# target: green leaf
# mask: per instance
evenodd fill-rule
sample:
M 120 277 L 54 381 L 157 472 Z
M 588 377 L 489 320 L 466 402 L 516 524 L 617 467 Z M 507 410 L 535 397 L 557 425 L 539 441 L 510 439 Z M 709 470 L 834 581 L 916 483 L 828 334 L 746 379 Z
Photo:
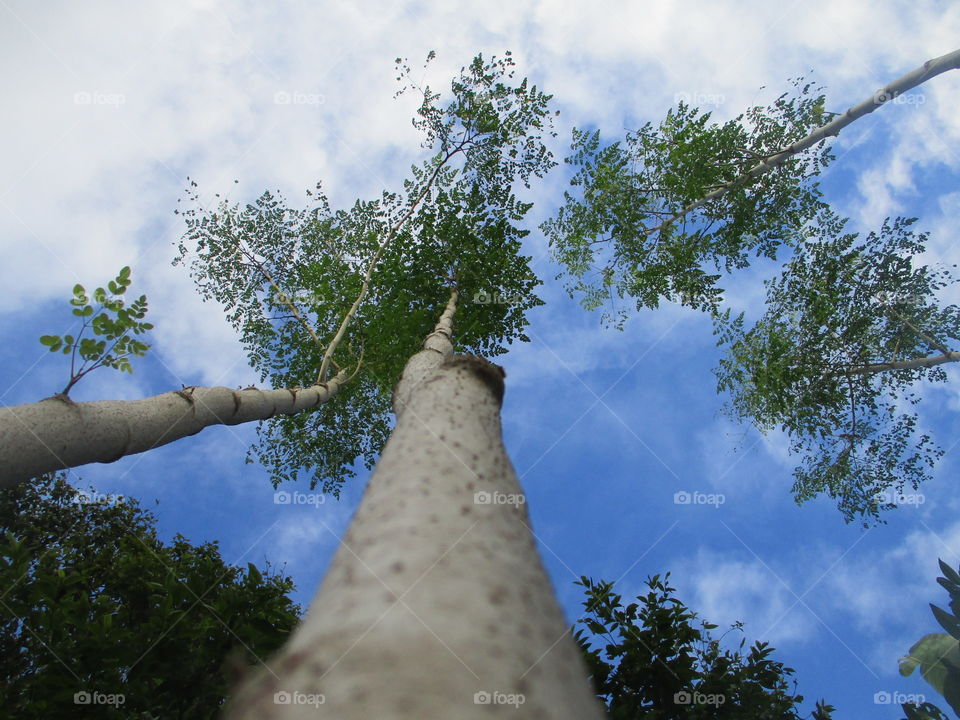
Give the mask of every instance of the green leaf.
M 944 611 L 938 607 L 931 605 L 931 609 L 937 622 L 955 639 L 960 639 L 960 621 L 951 614 Z
M 917 667 L 921 665 L 920 659 L 911 655 L 907 655 L 899 659 L 899 672 L 902 676 L 907 677 L 911 675 Z
M 290 585 L 281 581 L 254 588 L 237 578 L 241 569 L 226 565 L 214 543 L 197 545 L 175 540 L 169 546 L 160 541 L 155 517 L 134 503 L 87 505 L 69 501 L 71 491 L 64 474 L 43 476 L 15 490 L 0 490 L 3 524 L 26 555 L 22 569 L 0 563 L 0 573 L 7 609 L 30 620 L 5 629 L 6 638 L 22 653 L 38 662 L 21 663 L 5 658 L 7 684 L 17 690 L 5 696 L 4 715 L 11 717 L 165 717 L 197 716 L 184 709 L 183 698 L 190 698 L 191 707 L 217 708 L 231 689 L 220 672 L 232 647 L 247 648 L 236 660 L 245 661 L 270 654 L 284 642 L 297 623 L 298 607 L 289 599 Z M 71 708 L 75 681 L 52 657 L 96 657 L 96 668 L 80 673 L 109 684 L 103 692 L 124 692 L 127 701 L 121 708 L 97 713 L 57 713 L 58 707 Z M 189 613 L 197 622 L 176 622 L 195 601 L 183 584 L 202 594 L 205 603 L 221 609 L 228 628 L 197 608 Z M 161 651 L 142 672 L 137 661 L 144 651 L 135 641 L 139 636 L 161 640 Z M 253 628 L 244 620 L 251 617 L 269 618 L 269 625 Z M 173 595 L 175 600 L 163 615 L 162 598 Z M 36 573 L 28 563 L 43 557 Z M 68 568 L 62 581 L 55 570 Z M 50 535 L 49 528 L 58 526 L 62 531 Z
M 86 360 L 97 360 L 102 352 L 102 349 L 97 342 L 90 338 L 81 338 L 78 347 L 79 355 Z
M 74 368 L 68 388 L 92 369 L 99 366 L 110 367 L 127 372 L 132 372 L 132 367 L 126 358 L 119 359 L 113 356 L 103 357 L 108 341 L 115 341 L 114 346 L 118 355 L 124 356 L 128 355 L 143 356 L 149 347 L 146 343 L 131 344 L 126 334 L 130 329 L 139 334 L 153 328 L 149 323 L 138 323 L 134 318 L 143 318 L 147 308 L 146 296 L 141 296 L 134 304 L 134 309 L 126 309 L 122 300 L 110 297 L 101 286 L 93 291 L 93 299 L 101 305 L 102 309 L 89 323 L 84 322 L 80 332 L 76 339 L 70 334 L 63 337 L 47 335 L 41 336 L 41 343 L 50 348 L 51 352 L 60 351 L 67 356 L 76 349 L 82 361 L 80 368 Z M 77 317 L 87 318 L 95 315 L 94 307 L 89 304 L 83 286 L 78 284 L 73 287 L 74 296 L 69 301 L 73 307 L 72 314 Z M 108 282 L 109 290 L 116 295 L 122 294 L 131 283 L 129 267 L 124 267 L 118 274 L 116 279 Z M 83 335 L 89 327 L 95 336 L 101 336 L 106 339 L 98 341 Z
M 939 567 L 945 578 L 956 585 L 960 585 L 960 574 L 955 570 L 941 560 L 939 560 Z
M 960 668 L 960 645 L 957 640 L 946 634 L 938 633 L 926 635 L 910 648 L 909 655 L 900 661 L 900 674 L 908 676 L 918 665 L 925 680 L 940 694 L 944 695 L 944 687 L 948 674 L 955 671 L 949 668 Z

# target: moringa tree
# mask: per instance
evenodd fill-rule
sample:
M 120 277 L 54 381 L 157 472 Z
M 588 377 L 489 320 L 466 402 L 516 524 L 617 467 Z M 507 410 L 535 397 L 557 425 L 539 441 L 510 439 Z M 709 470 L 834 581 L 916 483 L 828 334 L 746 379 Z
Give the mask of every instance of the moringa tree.
M 507 83 L 513 61 L 476 59 L 453 84 L 454 101 L 440 109 L 437 95 L 425 87 L 418 122 L 436 155 L 415 170 L 402 195 L 389 194 L 341 212 L 329 212 L 322 197 L 308 212 L 292 213 L 269 195 L 244 209 L 223 204 L 213 211 L 187 211 L 188 231 L 181 249 L 196 255 L 191 269 L 204 295 L 223 303 L 246 345 L 253 365 L 276 386 L 292 388 L 324 382 L 330 373 L 349 366 L 358 376 L 311 417 L 279 418 L 264 429 L 261 457 L 274 467 L 275 479 L 294 479 L 303 472 L 335 494 L 359 448 L 373 455 L 387 427 L 387 390 L 403 369 L 392 403 L 399 419 L 342 550 L 306 621 L 287 649 L 239 693 L 234 712 L 264 716 L 316 714 L 306 697 L 334 717 L 422 716 L 424 710 L 465 717 L 508 712 L 523 703 L 527 712 L 574 718 L 599 717 L 583 668 L 536 551 L 517 480 L 501 444 L 499 418 L 502 378 L 495 366 L 463 350 L 495 357 L 512 339 L 524 339 L 525 311 L 540 302 L 532 293 L 538 282 L 520 252 L 520 222 L 531 206 L 516 199 L 512 188 L 554 165 L 538 134 L 548 123 L 547 96 L 525 83 Z M 410 338 L 428 335 L 443 307 L 445 311 L 421 353 Z M 454 347 L 451 328 L 455 310 L 460 328 Z
M 229 718 L 480 718 L 512 716 L 583 719 L 601 717 L 579 656 L 538 555 L 519 482 L 503 446 L 499 413 L 504 390 L 502 369 L 476 355 L 454 354 L 452 323 L 459 295 L 454 287 L 439 322 L 407 364 L 392 396 L 397 422 L 349 528 L 304 621 L 278 656 L 243 684 L 231 699 Z
M 637 310 L 657 307 L 662 300 L 673 300 L 694 308 L 711 309 L 721 301 L 720 272 L 748 266 L 750 252 L 774 258 L 780 245 L 797 242 L 797 234 L 823 205 L 815 176 L 833 159 L 826 147 L 818 146 L 805 153 L 787 156 L 765 173 L 752 177 L 749 170 L 758 160 L 771 158 L 801 139 L 823 119 L 823 95 L 814 95 L 813 85 L 796 83 L 800 91 L 793 98 L 784 94 L 769 108 L 756 107 L 722 125 L 710 122 L 710 115 L 681 102 L 656 128 L 650 122 L 620 141 L 602 147 L 599 133 L 574 130 L 572 154 L 566 161 L 577 169 L 570 183 L 578 192 L 565 194 L 565 204 L 543 226 L 553 253 L 567 274 L 567 289 L 587 309 L 603 308 L 602 321 L 621 328 L 630 310 L 615 305 L 619 299 L 631 298 Z M 693 207 L 701 197 L 725 188 L 709 203 Z M 737 186 L 747 177 L 753 178 L 750 187 Z M 718 273 L 708 273 L 706 265 L 713 265 Z
M 960 340 L 960 307 L 939 305 L 937 291 L 956 281 L 948 269 L 919 265 L 914 258 L 924 251 L 927 235 L 912 232 L 913 220 L 896 219 L 861 240 L 856 233 L 842 233 L 844 221 L 825 216 L 777 277 L 767 282 L 765 312 L 752 328 L 744 330 L 744 314 L 732 318 L 729 309 L 715 318 L 720 341 L 730 349 L 717 370 L 719 390 L 731 393 L 730 414 L 767 431 L 778 426 L 790 434 L 792 451 L 803 459 L 795 474 L 794 494 L 799 503 L 822 493 L 834 499 L 848 523 L 859 516 L 865 526 L 878 519 L 882 511 L 895 508 L 907 485 L 916 490 L 943 453 L 919 427 L 918 414 L 909 408 L 920 400 L 916 388 L 924 382 L 945 382 L 944 363 L 960 361 L 960 354 L 947 346 Z
M 918 382 L 945 377 L 935 366 L 960 358 L 947 344 L 957 329 L 955 307 L 940 307 L 935 293 L 952 280 L 944 270 L 913 266 L 909 256 L 923 251 L 925 236 L 915 239 L 905 231 L 912 221 L 897 220 L 852 249 L 852 239 L 824 201 L 816 179 L 832 159 L 825 141 L 859 118 L 935 76 L 960 66 L 960 50 L 929 61 L 841 114 L 825 112 L 825 98 L 810 85 L 796 82 L 797 94 L 782 96 L 768 108 L 756 107 L 722 125 L 681 102 L 658 127 L 648 124 L 619 143 L 602 146 L 598 133 L 575 131 L 571 163 L 579 169 L 571 183 L 579 189 L 543 227 L 569 278 L 568 290 L 590 309 L 605 307 L 604 320 L 621 327 L 629 312 L 613 303 L 629 297 L 639 309 L 654 308 L 665 299 L 711 312 L 730 354 L 718 371 L 721 389 L 732 391 L 734 415 L 767 432 L 778 425 L 791 436 L 794 449 L 805 454 L 793 489 L 799 502 L 824 492 L 834 498 L 847 521 L 859 515 L 877 520 L 880 510 L 892 508 L 904 485 L 918 486 L 939 453 L 927 436 L 916 432 L 916 415 L 893 409 L 898 400 L 911 400 Z M 774 259 L 784 250 L 796 253 L 781 279 L 769 287 L 767 313 L 754 330 L 744 332 L 742 319 L 722 310 L 721 275 L 750 265 L 751 254 Z M 856 254 L 859 270 L 828 281 L 830 292 L 824 292 L 818 273 L 837 271 L 832 251 Z M 871 286 L 871 301 L 863 304 L 865 286 Z
M 370 466 L 388 434 L 389 389 L 445 302 L 446 286 L 454 282 L 467 297 L 507 299 L 511 302 L 471 303 L 463 310 L 461 345 L 492 356 L 523 335 L 525 310 L 541 302 L 532 292 L 539 283 L 519 251 L 524 232 L 517 224 L 530 208 L 511 192 L 515 182 L 527 184 L 555 164 L 542 139 L 551 122 L 547 96 L 525 80 L 515 82 L 509 52 L 504 59 L 478 57 L 452 82 L 452 98 L 442 105 L 438 94 L 409 82 L 410 68 L 398 60 L 405 91 L 420 92 L 422 99 L 414 124 L 424 133 L 424 147 L 433 154 L 414 169 L 403 190 L 333 213 L 319 189 L 307 210 L 293 210 L 268 193 L 244 208 L 224 202 L 211 211 L 200 206 L 193 190 L 178 261 L 189 263 L 204 297 L 224 304 L 268 390 L 190 387 L 139 401 L 75 403 L 64 392 L 35 404 L 0 408 L 0 487 L 25 480 L 46 471 L 93 462 L 108 462 L 194 434 L 211 425 L 265 421 L 257 454 L 274 471 L 274 481 L 295 480 L 302 469 L 334 495 L 359 457 Z M 132 311 L 104 295 L 107 315 Z M 87 318 L 86 302 L 74 308 Z M 480 326 L 473 320 L 479 316 L 492 320 Z
M 291 215 L 268 195 L 253 209 L 226 206 L 188 216 L 188 250 L 198 254 L 193 270 L 205 294 L 226 304 L 256 367 L 282 387 L 323 383 L 331 372 L 357 372 L 352 401 L 339 394 L 339 416 L 328 402 L 315 414 L 281 418 L 265 428 L 266 458 L 278 479 L 293 478 L 303 470 L 333 493 L 350 471 L 328 443 L 376 436 L 376 422 L 386 432 L 385 390 L 413 349 L 411 337 L 397 335 L 401 315 L 425 326 L 447 301 L 446 317 L 423 353 L 412 358 L 393 399 L 399 421 L 343 550 L 306 623 L 273 668 L 278 679 L 260 675 L 240 691 L 235 712 L 313 714 L 295 700 L 309 697 L 337 716 L 399 707 L 400 717 L 421 714 L 433 697 L 468 716 L 492 699 L 501 713 L 522 700 L 552 716 L 582 717 L 596 711 L 561 626 L 554 653 L 540 643 L 557 626 L 554 602 L 521 515 L 503 519 L 484 509 L 476 521 L 479 540 L 468 543 L 468 482 L 488 482 L 509 497 L 516 481 L 499 444 L 498 390 L 490 366 L 430 345 L 442 342 L 458 296 L 511 297 L 516 303 L 466 303 L 457 347 L 494 356 L 511 339 L 522 337 L 523 310 L 537 301 L 528 293 L 537 282 L 518 253 L 520 230 L 514 225 L 529 207 L 513 198 L 512 183 L 546 170 L 553 163 L 536 133 L 546 119 L 545 98 L 534 89 L 503 84 L 504 66 L 477 60 L 454 86 L 455 102 L 442 109 L 427 88 L 418 121 L 436 155 L 416 170 L 404 193 L 357 205 L 346 213 L 305 212 L 303 231 L 285 229 Z M 669 206 L 652 205 L 659 222 L 657 246 L 628 248 L 603 275 L 604 288 L 624 282 L 653 303 L 665 293 L 682 293 L 690 305 L 712 307 L 718 288 L 697 263 L 710 258 L 736 266 L 753 250 L 773 253 L 780 244 L 793 242 L 822 204 L 815 186 L 792 183 L 772 171 L 758 176 L 774 183 L 763 194 L 732 186 L 722 197 L 732 199 L 740 233 L 677 233 Z M 665 184 L 649 188 L 682 210 L 708 187 L 729 184 L 756 159 L 809 130 L 823 115 L 821 100 L 805 96 L 760 114 L 750 133 L 705 131 L 705 121 L 690 112 L 636 141 L 675 155 L 676 173 L 666 163 L 650 177 Z M 455 644 L 475 662 L 472 680 L 450 670 L 450 656 L 423 644 L 438 637 L 405 624 L 395 595 L 419 597 Z M 696 169 L 695 154 L 675 142 L 677 134 L 719 142 L 748 140 L 745 150 L 685 184 L 684 176 Z M 606 200 L 619 189 L 610 182 L 592 194 L 602 212 L 580 218 L 604 231 L 627 227 Z M 378 651 L 393 660 L 384 664 L 371 652 L 332 657 L 317 641 L 343 648 L 343 634 L 359 647 L 367 631 L 384 640 Z M 481 618 L 503 618 L 502 604 L 511 614 L 510 637 L 500 639 L 497 626 L 464 623 L 463 608 L 475 609 Z M 806 163 L 793 157 L 778 166 L 815 172 L 826 160 L 823 152 Z M 483 559 L 473 568 L 447 559 L 462 544 L 465 557 Z M 420 488 L 437 499 L 437 512 L 424 518 Z M 431 659 L 421 667 L 408 667 L 408 647 Z M 374 578 L 383 578 L 391 595 L 370 596 Z M 512 569 L 527 582 L 528 595 L 508 584 Z M 383 681 L 387 669 L 409 680 L 406 686 Z M 332 610 L 351 621 L 345 632 L 336 627 Z M 532 646 L 545 656 L 528 667 Z M 446 157 L 459 144 L 458 168 Z M 414 445 L 428 448 L 429 458 L 413 451 Z M 445 606 L 449 597 L 462 602 L 460 608 Z M 461 446 L 474 449 L 469 457 L 457 454 Z M 400 287 L 397 304 L 384 303 Z M 339 307 L 333 324 L 326 314 Z
M 458 348 L 490 356 L 500 355 L 513 340 L 525 340 L 526 310 L 542 303 L 533 292 L 540 283 L 519 251 L 525 231 L 518 225 L 532 206 L 515 196 L 513 186 L 543 175 L 555 164 L 541 137 L 550 130 L 549 97 L 526 81 L 512 82 L 513 62 L 509 55 L 502 59 L 477 57 L 452 83 L 452 99 L 441 107 L 439 94 L 411 84 L 403 89 L 419 92 L 422 99 L 415 124 L 424 134 L 424 143 L 434 154 L 414 170 L 402 194 L 385 192 L 379 200 L 356 203 L 350 210 L 331 211 L 322 193 L 314 192 L 315 205 L 306 211 L 292 211 L 268 194 L 244 208 L 223 203 L 213 211 L 195 207 L 185 212 L 188 230 L 180 246 L 179 263 L 192 254 L 191 271 L 203 296 L 222 302 L 245 344 L 252 366 L 274 387 L 296 387 L 325 382 L 332 370 L 351 365 L 357 375 L 336 400 L 307 415 L 277 416 L 261 427 L 257 456 L 271 469 L 275 483 L 309 475 L 311 486 L 336 494 L 359 456 L 371 467 L 389 432 L 390 391 L 408 359 L 434 325 L 454 286 L 464 299 Z M 400 61 L 400 78 L 410 78 L 410 68 Z
M 443 154 L 417 171 L 406 192 L 425 201 L 414 209 L 390 195 L 341 213 L 311 212 L 324 252 L 303 245 L 278 222 L 286 216 L 263 198 L 259 208 L 228 208 L 190 218 L 190 236 L 201 254 L 192 269 L 204 293 L 226 304 L 247 345 L 253 364 L 276 384 L 297 384 L 315 377 L 324 360 L 304 318 L 338 310 L 321 301 L 330 283 L 350 282 L 374 301 L 350 306 L 351 322 L 336 330 L 345 347 L 365 356 L 366 385 L 344 391 L 339 403 L 354 396 L 360 422 L 387 422 L 380 405 L 395 377 L 402 376 L 391 397 L 397 421 L 338 555 L 300 630 L 279 656 L 239 688 L 231 712 L 237 717 L 422 717 L 425 713 L 474 718 L 523 709 L 555 717 L 599 717 L 582 665 L 536 551 L 517 479 L 501 444 L 499 410 L 504 385 L 499 369 L 479 357 L 499 355 L 508 340 L 523 339 L 524 311 L 540 302 L 532 293 L 538 282 L 520 252 L 520 221 L 531 206 L 517 200 L 511 187 L 547 170 L 554 163 L 540 141 L 519 137 L 517 127 L 538 128 L 546 124 L 546 97 L 524 82 L 512 89 L 500 81 L 512 63 L 508 59 L 485 64 L 478 58 L 468 71 L 473 80 L 453 83 L 457 101 L 438 113 L 435 94 L 424 88 L 419 124 L 445 154 L 462 142 L 465 158 L 460 168 L 434 172 Z M 292 479 L 304 470 L 335 493 L 338 480 L 324 464 L 323 444 L 343 442 L 342 429 L 323 415 L 330 403 L 312 417 L 279 418 L 263 432 L 275 478 Z M 494 133 L 512 143 L 496 154 L 474 142 L 478 133 Z M 410 215 L 399 241 L 382 246 L 397 213 Z M 273 242 L 237 256 L 236 232 L 249 242 Z M 355 237 L 353 255 L 338 250 L 338 239 Z M 277 299 L 296 305 L 276 318 Z M 413 331 L 419 331 L 421 350 L 408 344 Z M 460 329 L 454 341 L 452 330 L 454 312 Z M 342 262 L 339 278 L 330 265 Z M 369 270 L 362 276 L 351 262 Z

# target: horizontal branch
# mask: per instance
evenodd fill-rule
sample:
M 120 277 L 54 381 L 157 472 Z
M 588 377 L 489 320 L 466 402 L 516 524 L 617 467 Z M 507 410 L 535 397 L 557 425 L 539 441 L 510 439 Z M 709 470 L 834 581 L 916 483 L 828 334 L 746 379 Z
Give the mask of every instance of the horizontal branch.
M 95 462 L 110 463 L 128 455 L 140 453 L 197 433 L 208 426 L 235 425 L 284 414 L 290 415 L 319 406 L 337 394 L 347 380 L 342 372 L 324 384 L 306 388 L 262 390 L 251 388 L 236 390 L 224 387 L 194 387 L 133 401 L 74 402 L 64 395 L 57 395 L 35 403 L 0 408 L 0 489 L 45 473 Z
M 960 352 L 951 351 L 937 356 L 915 358 L 907 360 L 873 364 L 844 371 L 843 374 L 850 375 L 871 374 L 884 371 L 895 370 L 907 370 L 928 368 L 951 362 L 960 362 Z

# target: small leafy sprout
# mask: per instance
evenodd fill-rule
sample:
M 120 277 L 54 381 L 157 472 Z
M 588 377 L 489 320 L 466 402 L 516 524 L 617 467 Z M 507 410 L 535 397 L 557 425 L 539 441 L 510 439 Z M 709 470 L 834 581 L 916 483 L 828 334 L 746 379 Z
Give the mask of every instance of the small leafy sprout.
M 82 319 L 83 324 L 78 335 L 44 335 L 39 338 L 40 343 L 48 347 L 51 352 L 60 352 L 71 357 L 71 371 L 70 380 L 62 391 L 65 396 L 81 378 L 99 367 L 110 367 L 132 374 L 129 356 L 144 356 L 149 348 L 148 344 L 133 338 L 131 334 L 139 335 L 153 328 L 153 324 L 142 321 L 147 312 L 147 297 L 142 295 L 127 306 L 121 297 L 131 284 L 129 267 L 123 267 L 115 279 L 109 281 L 106 289 L 99 287 L 94 290 L 91 298 L 81 284 L 75 285 L 70 303 L 74 308 L 71 313 Z M 88 328 L 92 329 L 96 338 L 83 337 Z

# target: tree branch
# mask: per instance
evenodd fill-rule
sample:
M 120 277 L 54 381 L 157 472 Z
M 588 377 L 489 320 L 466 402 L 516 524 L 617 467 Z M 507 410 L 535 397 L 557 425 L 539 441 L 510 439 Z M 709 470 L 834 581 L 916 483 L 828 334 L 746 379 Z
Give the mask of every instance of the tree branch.
M 448 151 L 435 169 L 419 194 L 401 218 L 391 227 L 368 266 L 363 278 L 361 289 L 355 301 L 341 323 L 334 337 L 329 344 L 323 357 L 317 379 L 318 383 L 322 381 L 332 360 L 332 356 L 345 334 L 347 328 L 355 316 L 362 302 L 369 290 L 369 284 L 374 270 L 382 257 L 388 246 L 402 226 L 408 221 L 416 208 L 428 193 L 440 172 L 453 156 L 462 150 L 462 144 L 458 144 L 455 149 Z
M 915 358 L 908 360 L 872 364 L 842 371 L 842 374 L 848 375 L 869 374 L 892 370 L 906 370 L 930 368 L 942 364 L 950 362 L 960 362 L 960 352 L 951 351 L 938 356 Z
M 660 231 L 704 205 L 721 197 L 733 188 L 746 184 L 780 165 L 793 156 L 832 136 L 837 136 L 842 129 L 903 93 L 946 71 L 960 68 L 960 49 L 948 54 L 929 60 L 913 71 L 890 83 L 865 100 L 854 106 L 800 140 L 773 154 L 746 172 L 696 201 L 689 204 L 662 223 L 645 231 L 647 235 Z

